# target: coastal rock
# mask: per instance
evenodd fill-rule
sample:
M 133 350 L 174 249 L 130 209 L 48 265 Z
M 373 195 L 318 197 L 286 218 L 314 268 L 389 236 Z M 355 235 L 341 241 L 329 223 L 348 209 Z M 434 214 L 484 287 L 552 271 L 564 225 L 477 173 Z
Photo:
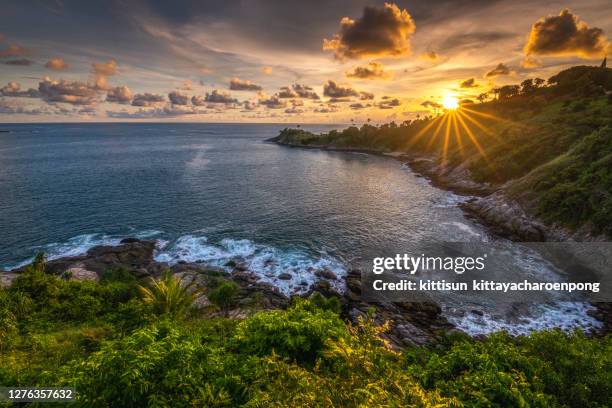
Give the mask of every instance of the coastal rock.
M 538 242 L 546 240 L 546 227 L 529 216 L 517 202 L 506 197 L 501 190 L 486 197 L 474 198 L 463 203 L 459 206 L 468 213 L 475 216 L 491 227 L 497 232 L 501 234 L 517 240 L 528 242 Z
M 80 281 L 89 280 L 98 281 L 99 277 L 97 273 L 93 271 L 86 269 L 79 265 L 80 266 L 75 266 L 68 269 L 61 276 L 69 280 L 75 280 Z
M 6 287 L 10 286 L 15 279 L 19 276 L 19 273 L 11 272 L 0 272 L 0 287 Z
M 292 275 L 288 273 L 282 273 L 278 275 L 278 279 L 285 280 L 290 280 L 292 279 Z
M 132 237 L 127 237 L 129 238 L 125 238 L 120 241 L 120 244 L 124 244 L 140 242 L 140 239 Z
M 337 276 L 335 273 L 328 269 L 324 269 L 320 270 L 317 270 L 315 273 L 316 276 L 322 278 L 330 280 L 337 280 Z

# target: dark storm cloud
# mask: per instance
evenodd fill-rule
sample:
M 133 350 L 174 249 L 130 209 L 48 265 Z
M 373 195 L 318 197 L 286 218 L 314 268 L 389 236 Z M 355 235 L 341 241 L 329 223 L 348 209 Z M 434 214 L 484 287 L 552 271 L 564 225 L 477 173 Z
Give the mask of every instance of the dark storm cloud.
M 36 98 L 40 97 L 40 93 L 35 89 L 31 88 L 27 90 L 22 91 L 19 83 L 12 81 L 5 86 L 0 89 L 0 95 L 10 97 L 25 97 Z
M 142 94 L 136 94 L 131 102 L 132 106 L 147 107 L 154 105 L 154 104 L 164 102 L 165 98 L 161 95 L 154 94 L 148 93 Z
M 465 81 L 461 82 L 460 87 L 463 88 L 471 88 L 478 87 L 478 85 L 475 81 L 475 78 L 470 78 L 466 80 Z
M 416 27 L 414 22 L 407 10 L 400 10 L 395 4 L 385 3 L 383 7 L 375 6 L 365 6 L 362 17 L 356 20 L 346 17 L 342 18 L 340 22 L 340 31 L 331 39 L 324 39 L 323 49 L 333 51 L 335 57 L 339 59 L 406 55 L 410 53 L 410 37 L 414 32 Z
M 238 99 L 232 98 L 230 94 L 224 93 L 217 90 L 214 90 L 210 93 L 206 93 L 205 100 L 206 102 L 213 103 L 224 103 L 222 104 L 238 103 Z
M 3 62 L 5 65 L 22 66 L 29 66 L 33 64 L 33 61 L 32 61 L 28 59 L 17 59 L 13 60 L 10 60 Z
M 180 93 L 180 92 L 176 91 L 173 91 L 168 94 L 168 98 L 173 105 L 188 105 L 190 100 L 189 96 Z
M 58 102 L 67 103 L 75 105 L 88 105 L 94 103 L 97 97 L 96 88 L 89 84 L 77 81 L 53 80 L 49 78 L 44 78 L 44 80 L 39 83 L 39 91 L 41 98 L 47 102 L 52 103 Z
M 230 80 L 230 84 L 229 88 L 230 90 L 241 91 L 261 91 L 263 88 L 260 86 L 255 84 L 248 80 L 242 80 L 238 78 L 233 78 Z
M 133 95 L 130 89 L 126 86 L 118 86 L 108 90 L 106 100 L 107 102 L 111 102 L 123 104 L 128 104 L 132 101 Z
M 589 28 L 587 24 L 580 19 L 568 9 L 563 9 L 558 16 L 548 16 L 537 21 L 532 27 L 525 49 L 526 55 L 575 55 L 588 58 L 596 58 L 604 56 L 610 48 L 609 43 L 602 29 L 595 27 Z
M 511 72 L 508 66 L 502 63 L 499 63 L 495 68 L 485 74 L 485 77 L 493 77 L 498 76 L 509 75 Z
M 324 87 L 324 96 L 335 98 L 346 98 L 355 96 L 359 96 L 359 92 L 347 85 L 339 85 L 334 81 L 328 80 Z
M 378 79 L 387 79 L 391 77 L 390 73 L 386 72 L 382 64 L 378 62 L 371 62 L 364 66 L 358 66 L 350 70 L 345 73 L 348 78 L 365 79 L 373 80 Z

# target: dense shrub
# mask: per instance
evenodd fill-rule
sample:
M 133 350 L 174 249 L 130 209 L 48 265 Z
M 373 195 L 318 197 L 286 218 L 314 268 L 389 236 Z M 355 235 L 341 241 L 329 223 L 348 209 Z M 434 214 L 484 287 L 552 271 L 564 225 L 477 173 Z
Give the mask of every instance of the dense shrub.
M 244 352 L 262 356 L 275 352 L 280 356 L 293 361 L 313 363 L 323 350 L 326 340 L 337 340 L 348 335 L 345 325 L 336 313 L 328 310 L 324 311 L 316 308 L 312 308 L 309 302 L 298 299 L 295 305 L 286 311 L 277 310 L 259 313 L 239 324 L 234 339 L 237 348 Z
M 514 339 L 505 334 L 496 334 L 483 341 L 474 341 L 468 338 L 460 340 L 443 350 L 408 350 L 405 354 L 408 369 L 426 388 L 438 390 L 442 395 L 455 396 L 468 406 L 544 406 L 603 407 L 612 405 L 612 343 L 609 337 L 603 340 L 589 339 L 580 334 L 569 335 L 556 331 L 535 333 L 528 337 Z

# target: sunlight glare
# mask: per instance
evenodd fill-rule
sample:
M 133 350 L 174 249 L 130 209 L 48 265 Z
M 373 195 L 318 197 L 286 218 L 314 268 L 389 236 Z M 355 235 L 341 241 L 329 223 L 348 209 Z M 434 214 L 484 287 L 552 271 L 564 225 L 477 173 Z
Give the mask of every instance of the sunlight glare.
M 459 103 L 458 98 L 452 95 L 448 95 L 443 98 L 442 103 L 445 109 L 451 110 L 455 110 L 459 107 Z

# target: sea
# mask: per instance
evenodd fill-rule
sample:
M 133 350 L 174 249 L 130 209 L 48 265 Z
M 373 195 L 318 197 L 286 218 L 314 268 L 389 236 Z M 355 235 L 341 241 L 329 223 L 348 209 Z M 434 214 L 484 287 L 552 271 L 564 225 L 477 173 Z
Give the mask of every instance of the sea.
M 0 142 L 0 271 L 27 264 L 37 252 L 43 251 L 51 258 L 82 254 L 95 245 L 116 245 L 124 237 L 157 240 L 156 260 L 171 263 L 200 261 L 222 268 L 230 259 L 243 262 L 264 281 L 271 283 L 287 294 L 300 293 L 304 281 L 311 283 L 317 279 L 313 271 L 326 268 L 341 276 L 356 264 L 382 254 L 411 252 L 422 242 L 501 242 L 514 252 L 523 253 L 521 245 L 490 234 L 484 226 L 466 217 L 457 204 L 469 198 L 436 188 L 395 159 L 369 154 L 290 148 L 266 142 L 287 124 L 83 123 L 74 124 L 1 124 Z M 592 329 L 600 324 L 587 314 L 592 307 L 585 302 L 560 302 L 530 305 L 512 313 L 501 310 L 495 302 L 464 305 L 450 293 L 439 299 L 449 320 L 470 334 L 486 334 L 503 329 L 515 335 L 550 327 Z M 322 132 L 345 127 L 341 125 L 302 126 L 305 130 Z M 546 269 L 545 263 L 531 260 L 528 270 Z M 278 279 L 279 273 L 291 270 L 292 280 Z

